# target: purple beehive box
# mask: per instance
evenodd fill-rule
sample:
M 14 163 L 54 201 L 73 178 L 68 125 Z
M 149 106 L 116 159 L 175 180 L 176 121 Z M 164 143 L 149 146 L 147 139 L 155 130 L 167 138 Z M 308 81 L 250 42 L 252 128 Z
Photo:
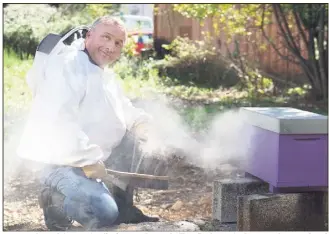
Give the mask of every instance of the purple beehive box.
M 279 107 L 273 108 L 249 108 L 241 108 L 239 113 L 246 129 L 249 133 L 249 139 L 244 139 L 249 141 L 248 158 L 246 168 L 246 172 L 260 179 L 269 183 L 271 192 L 290 191 L 314 191 L 327 189 L 328 183 L 328 135 L 327 116 L 317 114 L 292 108 Z

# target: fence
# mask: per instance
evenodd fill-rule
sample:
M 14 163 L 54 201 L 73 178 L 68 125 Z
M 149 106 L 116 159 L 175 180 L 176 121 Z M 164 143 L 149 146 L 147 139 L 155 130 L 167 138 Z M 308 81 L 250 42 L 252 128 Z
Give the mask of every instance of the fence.
M 155 28 L 154 37 L 166 39 L 169 42 L 178 36 L 186 36 L 193 40 L 201 40 L 205 38 L 202 32 L 207 32 L 214 37 L 213 43 L 216 48 L 220 49 L 223 54 L 227 55 L 227 49 L 224 42 L 227 41 L 225 34 L 219 29 L 220 34 L 216 37 L 212 25 L 212 19 L 208 17 L 205 21 L 203 26 L 200 26 L 200 22 L 195 19 L 187 18 L 178 13 L 173 11 L 171 4 L 155 4 L 159 11 L 154 17 L 154 24 Z M 254 62 L 264 71 L 270 74 L 279 76 L 290 79 L 303 76 L 302 71 L 299 65 L 281 58 L 277 53 L 267 42 L 260 29 L 254 28 L 251 35 L 247 36 L 240 36 L 237 40 L 240 46 L 240 53 L 246 53 L 249 60 Z M 265 26 L 265 32 L 273 41 L 283 55 L 291 55 L 287 48 L 284 45 L 280 35 L 278 26 L 273 18 L 273 23 Z M 298 33 L 297 27 L 295 25 L 291 30 L 293 34 L 297 39 L 297 44 L 301 47 L 303 55 L 305 56 L 306 48 L 301 39 Z M 235 47 L 234 41 L 228 44 L 229 51 L 233 51 Z M 266 45 L 265 47 L 261 47 L 261 45 Z

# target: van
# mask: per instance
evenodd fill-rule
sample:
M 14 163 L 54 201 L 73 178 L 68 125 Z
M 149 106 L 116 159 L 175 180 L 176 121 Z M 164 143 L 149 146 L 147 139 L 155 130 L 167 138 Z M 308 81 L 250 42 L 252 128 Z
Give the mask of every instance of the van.
M 123 15 L 122 18 L 128 33 L 139 31 L 142 32 L 147 32 L 153 34 L 154 31 L 153 20 L 151 17 L 135 15 Z

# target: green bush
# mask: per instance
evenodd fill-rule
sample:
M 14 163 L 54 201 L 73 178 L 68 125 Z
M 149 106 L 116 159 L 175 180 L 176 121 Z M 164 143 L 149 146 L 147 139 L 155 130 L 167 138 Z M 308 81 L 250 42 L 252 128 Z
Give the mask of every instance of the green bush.
M 4 47 L 8 49 L 10 48 L 21 57 L 19 58 L 24 59 L 24 54 L 28 55 L 34 55 L 36 48 L 40 41 L 50 30 L 50 22 L 51 18 L 56 12 L 56 8 L 50 6 L 45 4 L 9 4 L 4 10 Z
M 103 15 L 105 11 L 111 14 L 117 9 L 119 4 L 60 4 L 59 8 L 52 7 L 46 4 L 9 4 L 4 10 L 4 44 L 6 49 L 12 49 L 22 59 L 34 56 L 37 46 L 46 35 L 50 33 L 61 34 L 68 31 L 70 29 L 80 25 L 87 25 L 92 23 L 96 17 Z
M 152 59 L 144 60 L 137 57 L 132 57 L 128 54 L 124 54 L 117 63 L 116 62 L 113 68 L 116 74 L 116 75 L 127 94 L 132 98 L 141 97 L 146 97 L 148 90 L 153 92 L 160 89 L 161 84 L 160 80 L 158 76 L 158 72 L 153 66 L 154 62 Z
M 223 59 L 212 45 L 210 40 L 200 41 L 194 42 L 186 38 L 177 37 L 170 45 L 163 47 L 170 50 L 170 55 L 166 55 L 165 59 L 159 61 L 156 66 L 159 70 L 160 76 L 165 76 L 177 79 L 177 80 L 183 84 L 189 83 L 190 84 L 194 84 L 198 86 L 215 88 L 222 87 L 231 87 L 239 82 L 238 76 L 234 70 L 230 68 L 230 64 Z
M 4 45 L 7 50 L 13 50 L 22 59 L 27 58 L 30 56 L 34 56 L 36 49 L 41 40 L 49 33 L 62 33 L 73 27 L 85 22 L 84 17 L 79 17 L 72 15 L 68 21 L 69 16 L 65 15 L 61 12 L 62 8 L 57 9 L 46 4 L 9 4 L 4 10 Z

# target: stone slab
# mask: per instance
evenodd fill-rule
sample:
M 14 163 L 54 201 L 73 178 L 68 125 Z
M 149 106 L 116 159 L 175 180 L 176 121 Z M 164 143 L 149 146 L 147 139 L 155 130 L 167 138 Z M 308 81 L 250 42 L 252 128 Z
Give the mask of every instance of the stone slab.
M 161 221 L 157 222 L 146 222 L 134 224 L 122 224 L 109 227 L 100 228 L 94 231 L 98 232 L 105 232 L 103 233 L 112 232 L 166 232 L 196 232 L 200 231 L 200 229 L 198 225 L 191 222 L 183 221 Z M 85 231 L 82 226 L 77 223 L 76 222 L 74 227 L 70 228 L 69 232 L 81 232 Z
M 237 202 L 238 196 L 247 195 L 257 193 L 267 193 L 269 188 L 268 184 L 258 179 L 249 177 L 237 177 L 237 178 L 218 180 L 214 181 L 213 186 L 213 193 L 212 216 L 212 220 L 217 220 L 223 223 L 233 222 L 237 222 Z
M 193 223 L 184 221 L 178 221 L 176 222 L 172 221 L 170 222 L 154 222 L 150 223 L 144 222 L 146 223 L 132 224 L 120 224 L 120 225 L 115 227 L 114 226 L 112 230 L 109 231 L 146 231 L 159 232 L 163 231 L 170 232 L 195 232 L 200 231 L 200 230 L 199 226 Z
M 308 193 L 282 194 L 257 194 L 241 196 L 238 197 L 238 218 L 237 227 L 238 231 L 327 231 L 326 223 L 327 213 L 326 209 L 328 192 L 310 192 Z

